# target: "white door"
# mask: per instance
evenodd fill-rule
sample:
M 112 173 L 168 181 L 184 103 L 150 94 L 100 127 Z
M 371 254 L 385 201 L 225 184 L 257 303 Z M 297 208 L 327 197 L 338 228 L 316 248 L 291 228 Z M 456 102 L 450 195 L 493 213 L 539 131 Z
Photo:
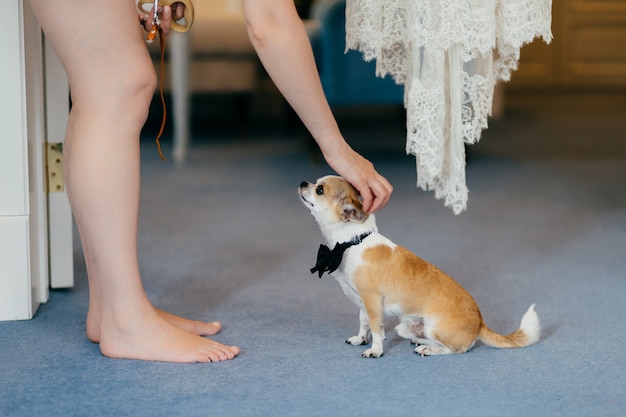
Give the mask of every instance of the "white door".
M 0 68 L 0 177 L 0 320 L 31 319 L 40 304 L 48 300 L 48 289 L 51 282 L 53 287 L 71 286 L 73 282 L 71 216 L 62 184 L 56 195 L 45 193 L 48 183 L 46 170 L 47 140 L 60 142 L 63 137 L 64 126 L 67 119 L 68 99 L 67 83 L 53 55 L 44 46 L 41 30 L 32 13 L 27 0 L 9 0 L 4 5 L 0 18 L 0 52 L 3 62 Z M 48 65 L 51 71 L 46 75 Z
M 50 45 L 44 38 L 45 47 L 44 52 L 45 101 L 46 117 L 45 121 L 46 135 L 48 190 L 47 196 L 48 208 L 48 243 L 50 287 L 55 288 L 67 288 L 72 287 L 74 282 L 73 269 L 73 253 L 72 216 L 68 198 L 64 187 L 61 160 L 62 150 L 69 110 L 69 89 L 64 69 Z

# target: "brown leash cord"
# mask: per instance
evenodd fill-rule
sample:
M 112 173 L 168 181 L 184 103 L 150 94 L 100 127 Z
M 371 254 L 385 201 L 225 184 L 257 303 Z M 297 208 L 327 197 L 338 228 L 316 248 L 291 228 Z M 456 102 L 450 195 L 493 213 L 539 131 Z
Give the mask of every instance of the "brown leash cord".
M 164 63 L 165 43 L 166 39 L 163 33 L 162 29 L 158 23 L 154 23 L 149 32 L 147 38 L 148 44 L 153 42 L 157 32 L 159 33 L 160 51 L 160 62 L 159 87 L 163 113 L 161 126 L 156 138 L 157 149 L 161 160 L 166 160 L 162 153 L 160 139 L 163 134 L 166 122 L 167 111 L 164 96 Z
M 165 158 L 163 155 L 161 148 L 160 139 L 163 134 L 165 126 L 166 121 L 167 111 L 164 96 L 164 64 L 165 42 L 166 38 L 163 36 L 163 32 L 161 28 L 158 28 L 159 36 L 161 53 L 160 58 L 160 66 L 159 85 L 160 95 L 162 106 L 163 113 L 161 126 L 156 138 L 156 142 L 158 151 L 160 157 L 164 162 Z
M 185 24 L 183 25 L 176 21 L 171 21 L 171 28 L 178 32 L 187 32 L 190 28 L 194 19 L 194 8 L 191 0 L 138 0 L 137 7 L 142 15 L 149 14 L 150 9 L 143 6 L 152 6 L 153 16 L 153 24 L 147 36 L 147 43 L 153 43 L 157 30 L 159 34 L 161 52 L 160 61 L 160 66 L 159 87 L 163 113 L 161 126 L 156 138 L 156 142 L 160 159 L 166 160 L 162 153 L 160 141 L 164 131 L 166 120 L 166 106 L 164 96 L 164 64 L 165 42 L 166 39 L 160 26 L 159 11 L 159 5 L 161 2 L 163 6 L 171 6 L 175 3 L 182 3 L 184 6 L 184 18 Z M 148 17 L 144 17 L 141 21 L 142 27 L 144 27 Z
M 184 6 L 184 18 L 185 24 L 183 25 L 176 21 L 171 21 L 171 28 L 178 32 L 187 32 L 190 28 L 194 20 L 194 8 L 191 0 L 138 0 L 137 5 L 139 12 L 143 15 L 149 14 L 150 9 L 144 6 L 152 6 L 153 16 L 153 24 L 147 36 L 147 42 L 152 43 L 158 30 L 159 35 L 161 52 L 160 63 L 159 89 L 163 112 L 161 127 L 157 135 L 156 142 L 160 159 L 165 160 L 161 148 L 160 139 L 164 131 L 166 120 L 166 107 L 163 88 L 164 80 L 164 67 L 165 37 L 160 26 L 160 20 L 158 14 L 160 2 L 163 6 L 171 6 L 175 3 L 182 3 Z M 141 21 L 142 28 L 145 27 L 148 17 L 144 17 Z

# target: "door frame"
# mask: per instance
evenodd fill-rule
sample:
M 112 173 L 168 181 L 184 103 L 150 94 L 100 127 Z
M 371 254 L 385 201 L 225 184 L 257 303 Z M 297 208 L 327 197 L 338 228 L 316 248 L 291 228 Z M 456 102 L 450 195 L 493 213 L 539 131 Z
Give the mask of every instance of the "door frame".
M 27 0 L 9 0 L 0 14 L 0 48 L 4 61 L 0 69 L 0 124 L 3 128 L 0 157 L 0 320 L 20 320 L 33 318 L 40 304 L 48 301 L 49 293 L 51 265 L 59 262 L 50 257 L 50 248 L 59 245 L 66 247 L 72 244 L 71 213 L 68 222 L 69 204 L 65 203 L 67 211 L 60 215 L 48 211 L 49 207 L 60 207 L 54 200 L 64 199 L 61 193 L 49 200 L 47 193 L 46 141 L 51 125 L 65 125 L 67 118 L 67 110 L 58 110 L 56 101 L 68 101 L 67 81 L 62 71 L 53 70 L 46 74 L 46 67 L 48 59 L 55 66 L 55 56 L 45 49 L 41 29 Z M 65 248 L 65 257 L 62 261 L 65 286 L 73 285 L 73 268 L 67 269 L 67 265 L 72 265 L 72 249 L 69 250 L 69 262 Z M 51 240 L 50 231 L 54 229 L 62 229 L 63 233 L 54 235 Z

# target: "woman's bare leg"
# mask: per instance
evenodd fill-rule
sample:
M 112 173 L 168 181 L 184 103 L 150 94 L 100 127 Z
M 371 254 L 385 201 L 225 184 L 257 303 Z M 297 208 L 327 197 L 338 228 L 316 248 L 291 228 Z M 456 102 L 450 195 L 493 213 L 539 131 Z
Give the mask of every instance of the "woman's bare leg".
M 184 328 L 203 334 L 212 334 L 219 330 L 219 325 L 190 321 L 156 310 L 150 303 L 142 286 L 137 259 L 137 222 L 139 199 L 139 135 L 146 118 L 155 83 L 155 72 L 141 36 L 133 0 L 31 0 L 32 6 L 63 64 L 69 79 L 73 102 L 68 127 L 64 153 L 67 189 L 85 253 L 90 287 L 90 304 L 87 321 L 87 331 L 90 339 L 100 342 L 101 353 L 110 357 L 178 362 L 213 361 L 231 359 L 239 353 L 239 348 L 226 346 L 191 333 Z

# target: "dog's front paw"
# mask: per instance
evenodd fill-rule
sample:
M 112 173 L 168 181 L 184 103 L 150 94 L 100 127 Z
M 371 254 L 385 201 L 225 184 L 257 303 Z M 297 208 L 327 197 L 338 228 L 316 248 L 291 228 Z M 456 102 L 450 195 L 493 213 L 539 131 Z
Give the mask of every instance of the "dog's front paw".
M 371 348 L 366 350 L 362 353 L 362 357 L 367 358 L 378 358 L 384 355 L 382 350 L 378 350 Z
M 355 336 L 348 338 L 346 341 L 346 343 L 354 346 L 357 345 L 364 345 L 368 344 L 368 342 L 367 338 L 360 336 Z

